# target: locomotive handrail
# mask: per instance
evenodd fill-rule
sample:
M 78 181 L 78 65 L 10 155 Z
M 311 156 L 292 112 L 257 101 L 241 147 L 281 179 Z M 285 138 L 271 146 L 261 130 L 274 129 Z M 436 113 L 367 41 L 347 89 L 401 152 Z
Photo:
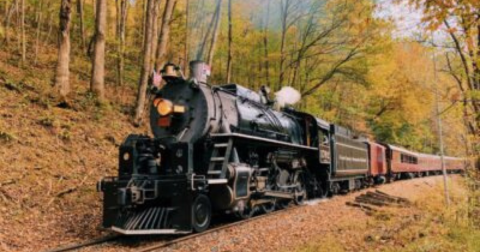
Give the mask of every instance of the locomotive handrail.
M 286 142 L 270 139 L 263 138 L 244 134 L 236 133 L 214 133 L 216 134 L 211 134 L 212 137 L 236 137 L 254 140 L 264 142 L 273 143 L 290 147 L 299 148 L 307 150 L 318 151 L 318 148 L 301 145 Z

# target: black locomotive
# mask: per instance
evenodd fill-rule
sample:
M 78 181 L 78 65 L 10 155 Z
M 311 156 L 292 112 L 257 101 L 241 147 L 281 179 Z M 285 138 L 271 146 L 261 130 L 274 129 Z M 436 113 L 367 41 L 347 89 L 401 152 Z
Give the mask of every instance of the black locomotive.
M 292 203 L 300 204 L 307 198 L 321 197 L 344 190 L 350 190 L 364 186 L 368 181 L 368 152 L 366 142 L 354 138 L 348 130 L 328 123 L 311 115 L 288 108 L 274 109 L 276 103 L 269 99 L 266 88 L 258 93 L 235 84 L 212 86 L 207 83 L 208 66 L 198 60 L 190 63 L 191 77 L 183 78 L 177 67 L 169 64 L 164 68 L 162 76 L 166 83 L 163 88 L 153 91 L 154 97 L 150 110 L 150 123 L 154 137 L 139 135 L 129 135 L 120 148 L 118 176 L 103 178 L 97 185 L 104 194 L 103 226 L 124 234 L 160 234 L 201 232 L 208 228 L 213 214 L 232 214 L 245 219 L 257 212 L 269 212 Z

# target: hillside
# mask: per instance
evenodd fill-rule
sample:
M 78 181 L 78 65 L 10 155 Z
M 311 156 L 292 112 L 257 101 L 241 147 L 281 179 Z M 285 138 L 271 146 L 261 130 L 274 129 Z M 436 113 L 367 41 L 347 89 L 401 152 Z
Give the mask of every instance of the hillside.
M 32 245 L 51 240 L 51 237 L 66 237 L 66 239 L 82 239 L 98 235 L 101 215 L 101 205 L 100 196 L 95 187 L 97 180 L 104 176 L 115 175 L 117 164 L 118 146 L 129 133 L 148 133 L 148 127 L 134 128 L 131 123 L 130 111 L 135 92 L 131 87 L 107 88 L 108 92 L 107 97 L 110 102 L 101 106 L 96 105 L 87 93 L 88 82 L 81 79 L 79 74 L 73 73 L 72 79 L 76 80 L 73 85 L 73 93 L 77 94 L 68 108 L 62 108 L 53 94 L 51 63 L 41 66 L 20 68 L 10 64 L 8 60 L 0 60 L 0 172 L 0 250 L 7 251 L 31 250 Z M 0 58 L 7 59 L 16 57 L 0 50 Z
M 323 0 L 201 0 L 115 0 L 7 0 L 0 3 L 0 251 L 34 251 L 104 235 L 100 225 L 102 216 L 101 194 L 96 192 L 96 183 L 101 177 L 117 175 L 118 146 L 130 134 L 150 134 L 146 117 L 140 127 L 133 127 L 146 103 L 138 89 L 146 89 L 153 72 L 170 62 L 182 67 L 184 74 L 188 76 L 188 61 L 201 60 L 209 63 L 209 84 L 235 83 L 255 91 L 265 85 L 274 93 L 287 86 L 297 90 L 303 95 L 294 108 L 350 130 L 353 134 L 419 152 L 475 159 L 480 167 L 480 6 L 478 0 L 466 0 L 456 5 L 447 5 L 441 1 L 426 5 L 425 1 Z M 418 23 L 410 28 L 415 34 L 402 35 L 397 16 L 406 20 L 419 18 Z M 478 199 L 476 195 L 469 198 L 474 206 L 468 213 L 475 218 Z

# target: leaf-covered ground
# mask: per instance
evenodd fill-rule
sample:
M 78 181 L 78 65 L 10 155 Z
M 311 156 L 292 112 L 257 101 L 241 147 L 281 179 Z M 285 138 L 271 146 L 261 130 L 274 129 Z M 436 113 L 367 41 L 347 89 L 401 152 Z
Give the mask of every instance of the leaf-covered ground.
M 58 107 L 58 102 L 53 95 L 54 91 L 50 84 L 52 77 L 51 64 L 20 68 L 8 61 L 11 55 L 0 51 L 0 80 L 0 244 L 0 251 L 37 251 L 42 248 L 52 247 L 62 242 L 86 239 L 100 235 L 101 199 L 95 188 L 96 181 L 102 177 L 116 174 L 118 146 L 129 133 L 149 132 L 147 127 L 137 128 L 132 127 L 129 114 L 135 91 L 128 87 L 109 88 L 108 98 L 111 102 L 98 107 L 87 93 L 88 82 L 82 78 L 81 72 L 72 75 L 72 89 L 78 99 L 73 99 L 69 108 Z

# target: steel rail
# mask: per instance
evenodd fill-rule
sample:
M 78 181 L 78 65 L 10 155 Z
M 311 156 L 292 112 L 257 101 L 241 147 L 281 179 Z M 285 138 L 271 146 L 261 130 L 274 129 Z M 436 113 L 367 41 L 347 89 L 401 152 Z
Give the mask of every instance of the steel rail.
M 92 239 L 87 241 L 64 246 L 46 251 L 47 252 L 61 252 L 70 251 L 86 247 L 103 243 L 113 240 L 114 240 L 122 236 L 123 235 L 118 235 L 114 234 L 116 235 L 108 235 L 103 237 Z

